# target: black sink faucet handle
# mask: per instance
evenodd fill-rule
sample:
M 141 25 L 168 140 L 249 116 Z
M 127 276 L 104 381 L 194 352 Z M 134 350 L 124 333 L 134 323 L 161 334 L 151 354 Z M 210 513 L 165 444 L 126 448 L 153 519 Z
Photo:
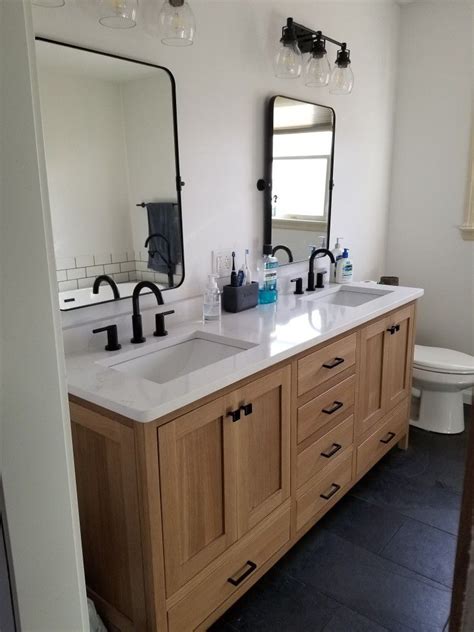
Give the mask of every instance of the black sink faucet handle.
M 107 344 L 105 347 L 105 351 L 116 351 L 121 349 L 121 345 L 118 340 L 118 329 L 116 324 L 110 325 L 95 329 L 91 332 L 94 334 L 102 332 L 107 332 Z
M 168 311 L 162 312 L 155 315 L 155 331 L 153 335 L 157 337 L 162 337 L 168 335 L 168 332 L 165 328 L 165 316 L 170 315 L 175 313 L 174 309 Z
M 294 294 L 299 295 L 304 294 L 303 285 L 303 280 L 301 277 L 297 277 L 299 278 L 291 279 L 292 284 L 294 281 L 296 284 Z
M 317 272 L 316 277 L 316 289 L 322 289 L 325 287 L 324 284 L 324 276 L 326 273 L 326 271 L 322 271 L 324 272 Z

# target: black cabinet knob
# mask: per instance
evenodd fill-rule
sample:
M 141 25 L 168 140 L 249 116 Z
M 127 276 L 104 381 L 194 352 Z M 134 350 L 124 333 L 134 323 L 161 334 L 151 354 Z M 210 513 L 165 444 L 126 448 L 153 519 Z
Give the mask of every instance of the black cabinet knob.
M 102 332 L 107 332 L 107 344 L 105 347 L 105 351 L 116 351 L 121 349 L 121 345 L 118 341 L 118 329 L 116 324 L 111 324 L 113 325 L 106 326 L 92 330 L 93 335 L 94 334 Z
M 155 319 L 155 330 L 153 335 L 157 337 L 162 337 L 168 335 L 168 331 L 165 328 L 165 316 L 170 315 L 175 313 L 174 309 L 169 311 L 163 312 L 156 314 Z

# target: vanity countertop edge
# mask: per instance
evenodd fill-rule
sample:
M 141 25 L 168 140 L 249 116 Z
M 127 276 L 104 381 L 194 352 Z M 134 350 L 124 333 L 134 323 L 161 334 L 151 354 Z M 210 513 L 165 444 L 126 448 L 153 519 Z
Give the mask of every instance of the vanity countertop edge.
M 417 288 L 383 286 L 391 291 L 386 295 L 354 308 L 304 301 L 292 295 L 280 296 L 277 304 L 267 305 L 235 314 L 223 313 L 221 321 L 205 324 L 199 319 L 181 323 L 170 329 L 170 334 L 163 342 L 153 337 L 150 331 L 146 332 L 147 340 L 143 345 L 124 344 L 121 351 L 110 353 L 102 349 L 88 347 L 82 351 L 66 355 L 68 390 L 70 395 L 137 422 L 144 423 L 155 421 L 199 400 L 321 344 L 422 297 L 425 291 Z M 192 373 L 163 384 L 120 372 L 104 365 L 112 356 L 129 357 L 147 346 L 149 354 L 174 338 L 178 340 L 198 331 L 224 336 L 253 344 L 251 348 Z M 367 284 L 353 283 L 354 286 L 367 288 Z

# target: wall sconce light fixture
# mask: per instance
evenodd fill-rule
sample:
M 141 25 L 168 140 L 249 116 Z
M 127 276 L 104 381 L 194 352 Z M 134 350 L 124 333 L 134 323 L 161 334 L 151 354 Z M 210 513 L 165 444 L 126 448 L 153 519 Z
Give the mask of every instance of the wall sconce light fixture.
M 100 13 L 99 22 L 103 26 L 116 29 L 126 29 L 135 27 L 136 23 L 138 4 L 138 0 L 99 0 L 99 9 Z
M 289 17 L 286 24 L 282 29 L 282 34 L 279 48 L 274 59 L 274 65 L 275 75 L 280 78 L 296 78 L 301 75 L 303 54 L 308 54 L 308 59 L 306 63 L 304 76 L 305 84 L 310 87 L 324 87 L 329 85 L 329 91 L 333 94 L 349 94 L 353 89 L 354 77 L 351 67 L 350 52 L 346 43 L 338 41 L 324 34 L 320 31 L 315 31 L 295 22 Z M 334 44 L 340 47 L 338 51 L 334 67 L 332 71 L 327 57 L 326 42 Z
M 194 15 L 187 1 L 185 0 L 165 0 L 161 9 L 159 16 L 159 27 L 161 40 L 163 44 L 171 46 L 187 46 L 193 43 L 195 31 L 195 20 Z

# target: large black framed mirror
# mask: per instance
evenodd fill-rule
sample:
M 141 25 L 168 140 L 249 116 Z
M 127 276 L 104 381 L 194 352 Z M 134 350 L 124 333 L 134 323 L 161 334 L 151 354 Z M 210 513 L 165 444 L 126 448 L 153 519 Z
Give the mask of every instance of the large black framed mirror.
M 62 311 L 130 297 L 137 282 L 145 280 L 154 282 L 162 291 L 178 287 L 184 281 L 184 256 L 180 176 L 175 82 L 170 70 L 153 64 L 37 37 L 36 42 L 40 103 L 60 305 Z
M 281 265 L 306 260 L 315 247 L 321 247 L 323 243 L 328 247 L 331 215 L 335 137 L 335 111 L 329 107 L 278 95 L 271 98 L 267 106 L 265 151 L 264 208 L 264 244 L 272 244 L 274 253 Z

